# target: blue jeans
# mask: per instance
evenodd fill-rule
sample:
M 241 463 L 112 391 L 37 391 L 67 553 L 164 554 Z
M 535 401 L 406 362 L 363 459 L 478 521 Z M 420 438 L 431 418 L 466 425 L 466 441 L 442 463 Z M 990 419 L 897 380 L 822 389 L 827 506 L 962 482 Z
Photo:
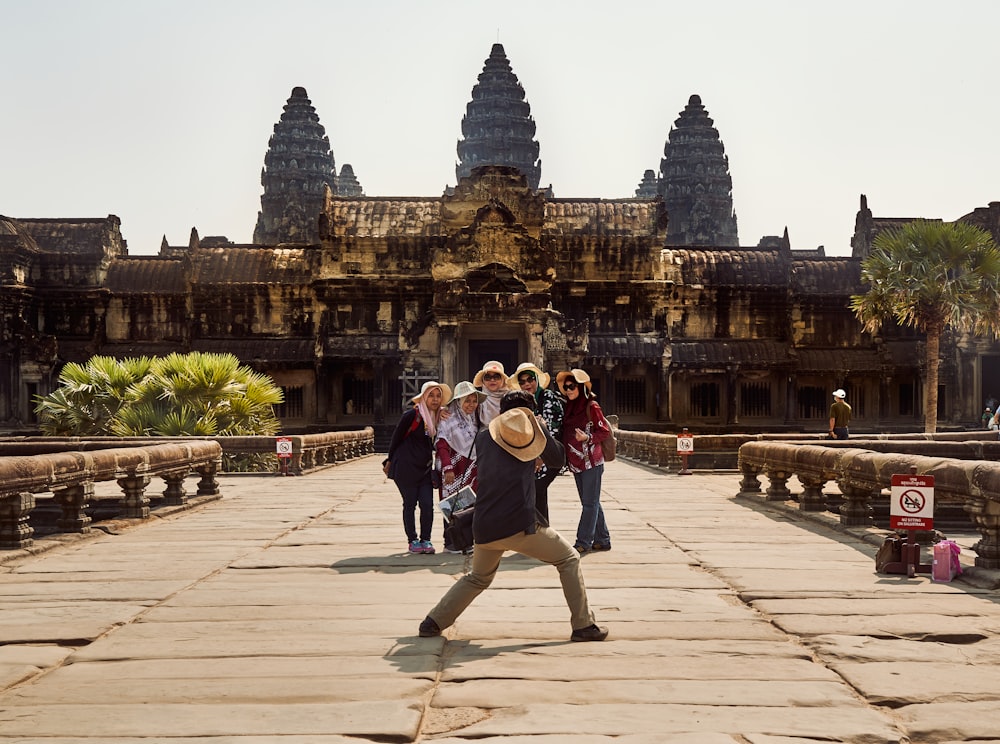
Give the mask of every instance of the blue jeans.
M 435 517 L 434 512 L 433 488 L 429 479 L 417 485 L 403 485 L 397 482 L 397 487 L 402 497 L 403 503 L 402 515 L 404 528 L 408 541 L 412 542 L 418 539 L 430 541 Z M 420 531 L 418 537 L 415 515 L 418 504 L 420 508 Z
M 596 467 L 579 473 L 573 473 L 582 507 L 576 538 L 576 545 L 589 550 L 595 541 L 605 545 L 610 545 L 610 536 L 602 507 L 600 503 L 601 486 L 604 467 L 603 463 Z

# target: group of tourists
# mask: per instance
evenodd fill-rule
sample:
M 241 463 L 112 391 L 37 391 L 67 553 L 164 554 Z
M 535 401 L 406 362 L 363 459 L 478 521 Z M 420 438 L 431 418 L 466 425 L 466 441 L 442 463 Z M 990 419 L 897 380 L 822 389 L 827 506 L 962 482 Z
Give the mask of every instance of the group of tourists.
M 601 443 L 613 433 L 594 395 L 589 374 L 578 368 L 557 373 L 555 390 L 550 388 L 551 377 L 529 361 L 520 365 L 510 377 L 500 362 L 490 361 L 469 381 L 458 382 L 454 390 L 440 381 L 426 381 L 396 426 L 382 468 L 396 484 L 403 501 L 403 525 L 410 553 L 435 553 L 431 538 L 434 522 L 434 493 L 444 499 L 468 486 L 477 493 L 473 524 L 474 544 L 471 567 L 420 624 L 420 636 L 440 635 L 493 580 L 504 552 L 514 551 L 556 566 L 571 616 L 571 641 L 604 640 L 609 630 L 597 625 L 589 607 L 580 564 L 581 553 L 611 550 L 610 534 L 600 499 L 604 460 Z M 582 506 L 574 546 L 549 524 L 548 488 L 565 466 L 573 474 Z

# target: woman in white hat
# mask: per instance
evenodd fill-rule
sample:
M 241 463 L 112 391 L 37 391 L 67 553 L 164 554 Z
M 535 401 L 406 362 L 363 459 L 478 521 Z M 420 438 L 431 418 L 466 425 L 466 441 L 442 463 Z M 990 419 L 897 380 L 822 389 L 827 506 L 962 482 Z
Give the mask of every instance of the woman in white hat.
M 503 364 L 498 361 L 487 361 L 481 370 L 477 372 L 473 380 L 473 384 L 476 388 L 480 388 L 487 397 L 483 400 L 480 410 L 480 418 L 482 426 L 487 426 L 500 412 L 500 401 L 508 389 L 507 384 L 508 377 L 505 372 Z
M 554 438 L 561 442 L 565 401 L 559 393 L 549 388 L 550 376 L 531 362 L 526 362 L 519 365 L 516 371 L 509 379 L 508 384 L 511 389 L 519 389 L 532 395 L 535 399 L 537 412 Z M 546 467 L 540 458 L 536 461 L 536 509 L 547 524 L 549 521 L 548 488 L 558 475 L 560 469 Z
M 443 416 L 442 409 L 452 398 L 452 391 L 448 385 L 434 381 L 426 381 L 419 394 L 412 399 L 414 407 L 403 413 L 394 431 L 383 467 L 385 474 L 394 480 L 403 500 L 403 524 L 407 539 L 409 552 L 434 554 L 435 550 L 431 540 L 434 518 L 433 484 L 431 476 L 434 452 L 433 443 Z M 416 522 L 416 507 L 420 506 L 420 525 L 418 534 Z
M 470 381 L 462 381 L 456 385 L 451 401 L 447 407 L 451 415 L 440 423 L 435 441 L 435 447 L 442 475 L 442 497 L 447 498 L 468 485 L 477 491 L 475 462 L 476 456 L 474 444 L 480 428 L 478 413 L 479 404 L 487 395 L 476 390 Z
M 610 426 L 594 397 L 590 376 L 582 368 L 557 373 L 557 384 L 567 398 L 563 427 L 563 442 L 566 448 L 567 464 L 574 477 L 582 507 L 577 532 L 575 548 L 581 553 L 611 549 L 610 535 L 600 500 L 604 463 L 603 449 L 600 443 L 612 434 Z

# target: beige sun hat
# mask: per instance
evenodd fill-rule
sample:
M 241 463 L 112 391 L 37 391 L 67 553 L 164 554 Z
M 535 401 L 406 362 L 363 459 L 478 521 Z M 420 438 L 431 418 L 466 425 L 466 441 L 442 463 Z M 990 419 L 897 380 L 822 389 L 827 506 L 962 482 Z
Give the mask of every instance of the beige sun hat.
M 483 383 L 483 378 L 485 374 L 491 372 L 500 374 L 502 378 L 502 382 L 506 384 L 508 376 L 506 374 L 502 363 L 498 361 L 487 361 L 479 372 L 477 372 L 472 383 L 476 387 L 481 387 Z
M 431 380 L 424 383 L 421 388 L 420 393 L 412 398 L 412 403 L 417 404 L 421 402 L 425 393 L 429 390 L 435 387 L 440 388 L 442 393 L 442 406 L 447 405 L 452 398 L 452 389 L 446 384 Z
M 462 381 L 457 384 L 453 392 L 452 401 L 459 401 L 469 395 L 475 394 L 480 403 L 488 397 L 485 393 L 477 390 L 471 382 L 467 381 Z
M 546 373 L 540 370 L 537 366 L 530 362 L 526 362 L 519 365 L 514 373 L 508 379 L 507 383 L 510 388 L 516 390 L 521 389 L 517 379 L 521 372 L 528 371 L 533 372 L 541 389 L 547 388 L 550 382 L 550 376 Z
M 581 369 L 575 368 L 571 370 L 559 372 L 556 377 L 558 389 L 562 390 L 564 381 L 568 378 L 572 378 L 578 383 L 586 386 L 587 391 L 592 389 L 591 379 L 588 373 Z
M 504 412 L 492 420 L 489 425 L 490 435 L 501 448 L 522 462 L 534 461 L 543 451 L 546 445 L 546 438 L 535 416 L 522 406 Z

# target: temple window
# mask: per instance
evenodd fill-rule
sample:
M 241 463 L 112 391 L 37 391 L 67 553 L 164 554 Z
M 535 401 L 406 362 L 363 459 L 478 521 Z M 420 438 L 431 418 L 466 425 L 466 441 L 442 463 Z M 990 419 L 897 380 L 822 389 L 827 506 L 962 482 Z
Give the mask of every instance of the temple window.
M 374 395 L 374 379 L 359 379 L 350 374 L 344 376 L 342 394 L 343 408 L 342 413 L 346 415 L 362 415 L 369 416 L 373 413 Z
M 282 403 L 275 407 L 275 414 L 280 419 L 295 419 L 304 417 L 304 390 L 302 386 L 281 386 L 284 399 Z
M 743 417 L 766 417 L 771 415 L 771 386 L 768 381 L 760 382 L 745 382 L 741 384 L 740 395 L 739 415 Z
M 719 416 L 720 394 L 720 384 L 715 382 L 694 383 L 690 389 L 690 412 L 693 417 L 703 417 L 710 418 Z
M 641 415 L 646 413 L 646 381 L 644 377 L 634 377 L 614 380 L 615 394 L 615 406 L 619 415 Z
M 819 386 L 803 386 L 798 389 L 798 418 L 803 419 L 823 419 L 828 418 L 830 404 L 832 404 L 832 398 L 828 402 L 826 388 Z

